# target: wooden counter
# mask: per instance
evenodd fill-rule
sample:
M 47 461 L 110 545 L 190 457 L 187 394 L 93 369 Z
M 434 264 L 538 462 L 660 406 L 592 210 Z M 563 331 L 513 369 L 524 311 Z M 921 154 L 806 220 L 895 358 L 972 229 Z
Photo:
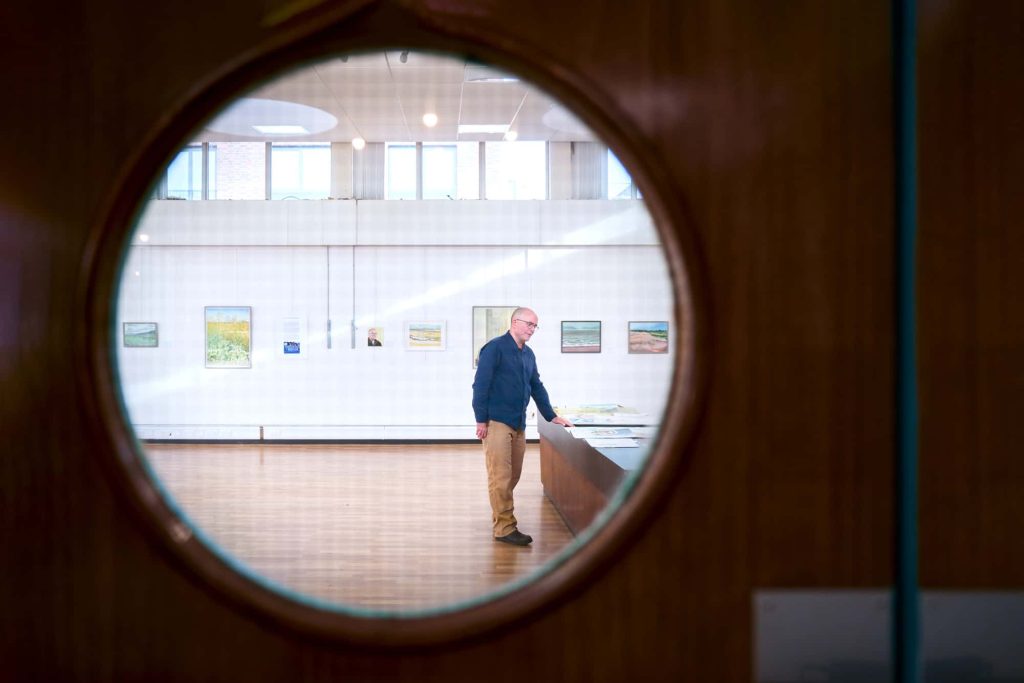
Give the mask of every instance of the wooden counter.
M 627 475 L 642 464 L 648 448 L 647 439 L 638 439 L 639 448 L 594 448 L 584 439 L 576 438 L 562 426 L 539 420 L 538 427 L 540 438 L 541 478 L 545 494 L 559 512 L 572 532 L 577 535 L 588 526 L 603 509 Z M 609 427 L 626 425 L 599 425 Z

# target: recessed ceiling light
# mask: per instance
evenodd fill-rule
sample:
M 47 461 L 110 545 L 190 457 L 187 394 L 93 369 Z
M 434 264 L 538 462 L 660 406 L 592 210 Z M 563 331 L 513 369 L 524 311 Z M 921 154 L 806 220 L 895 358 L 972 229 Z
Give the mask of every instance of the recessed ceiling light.
M 148 234 L 143 233 L 138 236 L 139 241 L 143 243 L 147 243 L 150 239 Z
M 504 134 L 504 139 L 511 142 L 516 140 L 518 137 L 517 131 L 513 130 L 509 130 Z
M 283 124 L 279 125 L 275 124 L 266 124 L 262 125 L 252 125 L 254 129 L 263 134 L 278 134 L 283 135 L 308 134 L 309 132 L 306 128 L 300 125 L 288 124 Z
M 353 148 L 357 150 L 361 150 L 365 148 L 366 142 L 362 137 L 355 137 L 352 141 Z
M 424 124 L 428 127 L 434 127 L 438 122 L 438 116 L 434 113 L 425 113 L 422 118 Z
M 509 124 L 458 124 L 458 134 L 491 133 L 503 134 L 509 129 Z

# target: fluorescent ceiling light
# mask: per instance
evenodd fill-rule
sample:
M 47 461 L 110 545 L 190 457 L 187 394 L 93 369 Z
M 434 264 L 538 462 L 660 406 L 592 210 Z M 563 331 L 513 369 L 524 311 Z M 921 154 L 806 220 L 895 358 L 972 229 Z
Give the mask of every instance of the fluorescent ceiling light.
M 490 133 L 499 134 L 503 134 L 509 129 L 509 124 L 458 124 L 458 134 Z
M 254 129 L 263 134 L 308 134 L 309 132 L 306 128 L 300 125 L 289 124 L 275 125 L 264 124 L 266 125 L 252 125 Z

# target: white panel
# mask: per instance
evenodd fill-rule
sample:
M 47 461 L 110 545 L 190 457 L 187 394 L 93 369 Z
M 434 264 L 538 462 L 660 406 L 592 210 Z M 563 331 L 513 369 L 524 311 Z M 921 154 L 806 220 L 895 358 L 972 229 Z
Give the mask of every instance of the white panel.
M 139 276 L 132 275 L 121 290 L 119 314 L 127 321 L 142 317 L 159 323 L 159 347 L 155 349 L 118 348 L 121 383 L 133 422 L 144 424 L 257 424 L 300 421 L 316 398 L 316 378 L 321 368 L 326 322 L 326 248 L 191 247 L 187 248 L 151 247 L 133 250 L 128 259 Z M 205 332 L 204 307 L 211 305 L 252 306 L 252 367 L 248 369 L 207 369 L 204 357 Z M 307 318 L 309 363 L 287 363 L 280 353 L 277 331 L 282 316 L 299 316 Z M 276 415 L 288 415 L 288 419 L 270 419 Z
M 319 240 L 340 246 L 167 246 L 150 243 L 129 249 L 119 301 L 120 320 L 159 323 L 158 349 L 117 349 L 122 385 L 133 423 L 147 426 L 175 425 L 175 436 L 151 436 L 140 428 L 142 438 L 248 438 L 183 436 L 183 430 L 235 425 L 274 425 L 276 438 L 317 438 L 308 434 L 341 434 L 332 438 L 463 438 L 462 425 L 472 425 L 472 307 L 482 305 L 529 305 L 538 312 L 541 328 L 530 343 L 538 356 L 541 375 L 555 404 L 614 401 L 660 415 L 673 365 L 672 355 L 628 355 L 626 324 L 631 320 L 670 320 L 673 346 L 680 333 L 671 317 L 672 297 L 662 250 L 656 246 L 498 246 L 538 242 L 543 223 L 547 234 L 568 235 L 583 228 L 591 235 L 604 233 L 592 227 L 645 215 L 629 202 L 380 202 L 312 201 L 308 202 L 157 202 L 144 221 L 150 229 L 169 231 L 186 216 L 193 230 L 227 221 L 235 224 L 219 234 L 226 239 L 245 239 L 240 225 L 258 225 L 256 233 L 299 242 Z M 252 369 L 205 369 L 204 365 L 204 305 L 252 306 Z M 601 354 L 561 354 L 561 320 L 601 320 L 604 329 Z M 439 354 L 405 350 L 402 338 L 405 321 L 434 320 L 446 322 L 447 349 Z M 301 364 L 282 355 L 277 331 L 282 317 L 303 317 L 309 326 Z M 366 328 L 380 327 L 384 346 L 366 347 Z M 274 222 L 245 214 L 274 204 Z M 354 242 L 357 218 L 360 246 L 343 246 Z M 330 349 L 327 336 L 328 317 L 333 325 Z M 493 238 L 493 247 L 478 243 Z
M 355 243 L 357 230 L 358 202 L 351 200 L 345 201 L 319 201 L 323 227 L 323 245 L 351 245 Z
M 639 200 L 570 200 L 540 202 L 541 243 L 547 245 L 592 245 L 615 244 L 661 245 L 651 218 L 643 202 Z
M 324 211 L 322 207 L 335 203 L 334 202 L 303 200 L 291 200 L 278 202 L 285 207 L 286 244 L 294 246 L 309 246 L 322 245 L 324 241 Z
M 670 348 L 674 350 L 680 331 L 672 318 L 672 297 L 663 254 L 658 247 L 530 248 L 528 256 L 533 306 L 539 317 L 540 328 L 530 343 L 538 357 L 539 370 L 555 405 L 590 403 L 617 403 L 643 411 L 655 420 L 659 419 L 666 399 L 674 365 L 674 352 L 662 355 L 628 354 L 628 321 L 668 321 L 670 325 Z M 599 354 L 561 353 L 561 321 L 602 321 L 602 348 Z
M 250 246 L 353 244 L 355 239 L 357 210 L 355 201 L 279 201 L 245 200 L 177 201 L 151 201 L 140 221 L 133 244 L 143 246 L 137 236 L 145 233 L 149 239 L 144 245 L 209 246 L 227 245 Z
M 518 201 L 445 200 L 393 201 L 360 201 L 359 206 L 359 226 L 358 243 L 362 245 L 527 245 L 539 243 L 539 213 L 542 202 Z

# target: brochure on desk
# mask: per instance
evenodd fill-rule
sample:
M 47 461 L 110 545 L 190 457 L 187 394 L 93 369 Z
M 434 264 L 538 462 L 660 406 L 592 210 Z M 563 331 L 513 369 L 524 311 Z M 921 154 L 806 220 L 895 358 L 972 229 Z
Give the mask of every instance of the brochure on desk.
M 555 407 L 556 413 L 561 416 L 566 417 L 576 425 L 621 425 L 625 424 L 634 425 L 645 424 L 649 422 L 649 416 L 634 409 L 617 404 L 583 404 L 585 405 Z
M 596 448 L 635 448 L 639 446 L 637 438 L 653 438 L 655 428 L 651 427 L 585 427 L 576 426 L 568 430 L 576 438 L 586 440 L 589 445 Z
M 591 446 L 595 448 L 637 448 L 639 444 L 636 439 L 628 438 L 588 438 L 584 440 Z

